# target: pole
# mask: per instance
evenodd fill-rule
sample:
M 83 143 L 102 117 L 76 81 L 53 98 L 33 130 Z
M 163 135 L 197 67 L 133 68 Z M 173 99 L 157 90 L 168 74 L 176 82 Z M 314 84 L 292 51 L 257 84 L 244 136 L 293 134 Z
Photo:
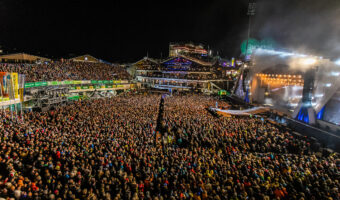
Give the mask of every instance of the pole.
M 12 82 L 13 84 L 12 78 L 12 74 L 11 76 L 12 72 L 11 71 L 9 77 L 10 75 L 10 86 L 9 90 L 10 102 L 10 108 L 12 123 L 13 121 L 13 113 L 12 104 L 12 100 L 13 94 L 14 96 L 12 89 L 13 91 L 13 86 Z
M 246 46 L 245 58 L 247 58 L 248 51 L 249 41 L 250 36 L 251 24 L 251 16 L 255 14 L 256 2 L 255 4 L 254 0 L 249 0 L 248 3 L 248 10 L 247 15 L 249 16 L 248 21 L 248 33 L 247 37 Z
M 23 108 L 23 103 L 21 101 L 20 105 L 21 109 L 21 118 L 22 122 L 24 122 L 23 115 L 23 110 L 22 106 Z
M 251 20 L 251 15 L 249 15 L 248 22 L 248 32 L 246 44 L 245 61 L 247 59 L 248 49 L 250 34 Z

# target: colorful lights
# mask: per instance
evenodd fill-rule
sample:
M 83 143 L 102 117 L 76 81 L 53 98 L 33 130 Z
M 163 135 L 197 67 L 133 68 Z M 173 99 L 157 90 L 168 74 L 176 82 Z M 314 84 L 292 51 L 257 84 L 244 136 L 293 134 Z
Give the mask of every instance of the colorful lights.
M 304 81 L 302 80 L 302 76 L 300 75 L 281 74 L 256 74 L 256 76 L 260 78 L 260 79 L 264 84 L 277 85 L 288 85 L 299 86 L 303 86 Z

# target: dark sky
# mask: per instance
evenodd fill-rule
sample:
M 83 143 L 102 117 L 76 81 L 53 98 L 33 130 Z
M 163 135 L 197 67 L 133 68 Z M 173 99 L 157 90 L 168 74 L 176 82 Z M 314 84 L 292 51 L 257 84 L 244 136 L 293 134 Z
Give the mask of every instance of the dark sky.
M 117 62 L 133 62 L 145 56 L 148 50 L 149 56 L 159 58 L 162 52 L 164 58 L 168 53 L 168 42 L 184 42 L 191 41 L 195 43 L 202 43 L 211 47 L 214 52 L 218 51 L 222 57 L 240 56 L 240 43 L 246 37 L 247 21 L 247 0 L 208 0 L 204 1 L 192 0 L 174 0 L 170 1 L 114 0 L 107 1 L 95 0 L 88 1 L 72 0 L 60 0 L 56 1 L 50 0 L 41 1 L 13 0 L 0 0 L 0 45 L 9 52 L 25 52 L 55 58 L 66 57 L 70 54 L 78 55 L 88 53 L 108 61 Z

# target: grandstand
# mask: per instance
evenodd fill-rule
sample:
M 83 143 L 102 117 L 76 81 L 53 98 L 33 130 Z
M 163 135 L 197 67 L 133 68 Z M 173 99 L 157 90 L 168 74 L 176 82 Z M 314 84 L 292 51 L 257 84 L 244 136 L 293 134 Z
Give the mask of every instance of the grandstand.
M 158 61 L 147 57 L 133 64 L 135 71 L 135 75 L 136 79 L 149 87 L 161 89 L 187 91 L 196 90 L 202 92 L 224 89 L 216 85 L 221 85 L 226 87 L 226 89 L 231 89 L 233 80 L 226 74 L 229 69 L 221 68 L 218 62 L 209 62 L 185 55 L 180 55 L 175 57 L 171 57 L 164 60 Z

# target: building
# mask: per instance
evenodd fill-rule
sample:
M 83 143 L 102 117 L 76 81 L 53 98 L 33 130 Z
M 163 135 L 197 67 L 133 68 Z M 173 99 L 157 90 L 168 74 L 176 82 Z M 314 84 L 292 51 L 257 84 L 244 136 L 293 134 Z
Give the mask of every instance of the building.
M 76 62 L 90 62 L 97 63 L 101 62 L 100 60 L 88 54 L 84 54 L 86 55 L 79 56 L 72 58 L 69 59 L 73 61 Z
M 15 53 L 13 54 L 1 55 L 0 58 L 0 62 L 18 63 L 33 63 L 41 61 L 50 61 L 52 60 L 44 57 L 42 57 L 33 55 L 25 53 Z
M 184 55 L 179 55 L 163 60 L 159 61 L 147 57 L 133 64 L 135 71 L 135 78 L 145 86 L 158 89 L 165 89 L 171 91 L 175 90 L 186 91 L 199 91 L 203 92 L 215 90 L 220 90 L 224 85 L 227 87 L 231 81 L 226 79 L 226 72 L 219 66 L 219 62 L 209 62 L 196 58 Z
M 195 45 L 190 43 L 183 44 L 175 43 L 170 43 L 169 46 L 169 57 L 174 57 L 179 55 L 183 55 L 200 56 L 206 56 L 208 55 L 208 51 L 200 44 L 199 45 Z

